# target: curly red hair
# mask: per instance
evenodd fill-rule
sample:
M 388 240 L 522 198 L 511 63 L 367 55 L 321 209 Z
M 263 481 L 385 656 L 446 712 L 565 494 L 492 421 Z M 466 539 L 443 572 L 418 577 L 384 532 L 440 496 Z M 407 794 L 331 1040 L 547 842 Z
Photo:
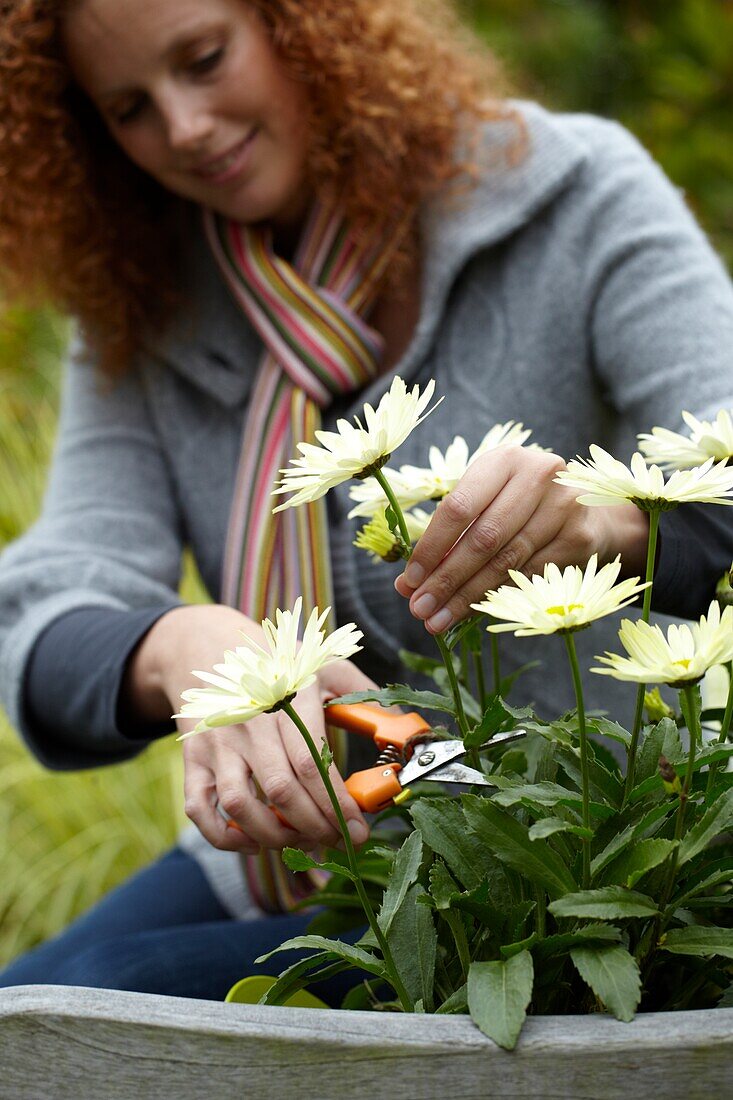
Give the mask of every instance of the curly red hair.
M 150 332 L 163 326 L 176 301 L 175 256 L 187 208 L 134 166 L 114 143 L 100 117 L 74 83 L 61 48 L 61 22 L 70 0 L 0 0 L 0 252 L 5 290 L 16 299 L 49 301 L 77 318 L 104 371 L 122 371 Z M 465 142 L 465 160 L 456 160 L 457 138 L 471 129 L 465 121 L 510 117 L 495 59 L 471 41 L 446 0 L 242 0 L 258 11 L 287 70 L 304 84 L 312 106 L 309 164 L 311 180 L 318 193 L 338 193 L 353 222 L 365 228 L 403 223 L 429 194 L 472 171 L 472 142 Z M 394 270 L 404 270 L 409 262 L 409 244 L 403 240 L 399 253 Z

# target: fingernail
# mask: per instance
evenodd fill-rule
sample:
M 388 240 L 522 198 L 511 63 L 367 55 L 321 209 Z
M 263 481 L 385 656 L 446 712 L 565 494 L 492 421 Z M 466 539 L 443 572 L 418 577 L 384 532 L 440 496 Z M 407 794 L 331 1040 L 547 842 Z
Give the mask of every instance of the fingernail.
M 419 563 L 410 561 L 408 564 L 402 576 L 407 584 L 416 589 L 422 582 L 425 576 L 425 569 Z
M 452 614 L 448 608 L 444 608 L 434 616 L 428 620 L 428 626 L 438 634 L 448 629 L 453 620 Z
M 352 841 L 357 844 L 365 842 L 369 835 L 368 827 L 363 823 L 357 820 L 353 819 L 348 821 L 348 828 Z
M 412 608 L 414 614 L 421 618 L 427 618 L 437 609 L 438 602 L 435 596 L 429 593 L 426 593 L 418 598 Z

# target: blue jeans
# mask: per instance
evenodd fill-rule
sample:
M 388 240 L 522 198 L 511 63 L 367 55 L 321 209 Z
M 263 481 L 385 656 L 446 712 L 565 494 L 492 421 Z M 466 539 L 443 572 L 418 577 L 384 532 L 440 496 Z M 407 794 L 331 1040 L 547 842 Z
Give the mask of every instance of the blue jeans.
M 0 987 L 36 984 L 67 985 L 125 990 L 220 1001 L 239 978 L 258 973 L 275 974 L 309 952 L 288 952 L 259 967 L 253 961 L 291 936 L 302 934 L 311 918 L 303 915 L 267 916 L 248 922 L 233 920 L 218 902 L 196 861 L 176 847 L 157 862 L 133 876 L 56 937 L 18 958 L 0 973 Z M 314 993 L 336 1008 L 347 991 L 366 975 L 351 971 L 312 986 Z

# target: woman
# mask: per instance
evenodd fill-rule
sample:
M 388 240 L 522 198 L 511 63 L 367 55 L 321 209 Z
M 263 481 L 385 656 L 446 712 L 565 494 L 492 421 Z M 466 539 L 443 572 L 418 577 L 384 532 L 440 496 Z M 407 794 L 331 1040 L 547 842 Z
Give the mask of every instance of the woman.
M 51 768 L 80 767 L 127 758 L 164 733 L 195 668 L 210 668 L 241 630 L 256 638 L 260 618 L 299 594 L 361 624 L 367 637 L 363 666 L 336 665 L 297 704 L 315 734 L 323 738 L 322 697 L 393 677 L 400 645 L 422 649 L 512 568 L 622 556 L 627 575 L 642 571 L 646 520 L 635 508 L 584 509 L 552 479 L 568 458 L 595 441 L 628 453 L 635 433 L 654 424 L 677 425 L 682 407 L 708 416 L 733 403 L 733 292 L 722 267 L 670 184 L 628 134 L 613 124 L 502 101 L 493 69 L 467 48 L 440 5 L 370 0 L 8 0 L 0 36 L 1 162 L 0 247 L 12 291 L 44 288 L 80 321 L 86 349 L 69 364 L 55 466 L 40 522 L 5 554 L 0 571 L 0 685 L 8 712 L 36 755 Z M 278 715 L 185 741 L 186 811 L 197 827 L 176 851 L 116 892 L 59 938 L 9 967 L 0 985 L 43 980 L 219 998 L 259 952 L 303 925 L 304 917 L 252 919 L 302 886 L 285 880 L 274 859 L 254 874 L 255 852 L 337 841 L 333 815 L 297 733 Z M 506 447 L 475 463 L 439 511 L 394 595 L 388 571 L 364 569 L 354 557 L 346 493 L 331 493 L 328 516 L 314 508 L 304 528 L 273 527 L 266 493 L 300 437 L 382 395 L 396 372 L 450 395 L 430 419 L 430 441 L 445 447 L 458 432 L 475 444 L 494 422 L 521 417 L 553 453 Z M 697 614 L 731 549 L 716 515 L 700 509 L 670 517 L 663 532 L 655 589 L 658 609 Z M 184 607 L 177 595 L 181 547 L 189 542 L 215 603 Z M 548 665 L 528 679 L 527 693 L 549 711 L 571 699 L 539 643 Z M 338 794 L 356 842 L 367 838 L 367 824 L 337 778 Z M 428 443 L 417 433 L 403 447 L 401 461 L 421 463 Z M 253 781 L 294 826 L 288 830 L 256 796 Z M 690 530 L 691 514 L 712 549 L 706 558 Z M 507 662 L 527 661 L 528 647 L 507 646 Z M 586 642 L 591 654 L 606 646 L 600 629 Z M 236 854 L 250 857 L 247 888 Z M 227 829 L 216 800 L 241 828 Z

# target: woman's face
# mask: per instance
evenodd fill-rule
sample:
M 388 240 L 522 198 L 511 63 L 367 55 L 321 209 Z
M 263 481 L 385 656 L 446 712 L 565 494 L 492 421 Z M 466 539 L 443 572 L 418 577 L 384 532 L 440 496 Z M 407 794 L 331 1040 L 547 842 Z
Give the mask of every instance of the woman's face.
M 68 60 L 77 82 L 95 104 L 113 136 L 130 159 L 169 190 L 241 222 L 269 221 L 285 227 L 299 223 L 310 201 L 305 187 L 308 117 L 306 90 L 285 73 L 259 17 L 243 0 L 79 0 L 64 20 L 63 37 Z

